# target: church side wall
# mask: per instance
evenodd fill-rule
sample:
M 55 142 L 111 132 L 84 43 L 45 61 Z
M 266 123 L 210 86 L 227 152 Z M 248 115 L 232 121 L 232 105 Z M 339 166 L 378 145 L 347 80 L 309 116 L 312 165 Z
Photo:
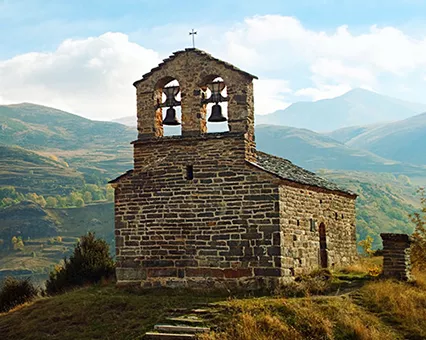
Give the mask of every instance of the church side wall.
M 282 239 L 281 243 L 283 248 L 282 268 L 286 275 L 305 273 L 320 267 L 320 239 L 319 230 L 321 222 L 325 224 L 326 236 L 326 248 L 328 267 L 343 266 L 351 263 L 357 259 L 356 244 L 355 213 L 355 199 L 350 197 L 320 189 L 316 190 L 307 188 L 300 185 L 281 185 L 279 189 Z M 315 220 L 315 225 L 311 228 L 311 219 Z
M 135 170 L 132 176 L 125 177 L 117 185 L 115 192 L 117 275 L 118 284 L 141 284 L 145 286 L 187 286 L 200 288 L 205 286 L 234 288 L 243 285 L 251 285 L 255 288 L 275 283 L 282 274 L 280 253 L 279 186 L 274 177 L 249 165 L 245 160 L 245 139 L 243 135 L 216 135 L 210 134 L 203 137 L 167 138 L 137 142 L 134 147 Z M 194 180 L 186 179 L 188 164 L 193 166 Z

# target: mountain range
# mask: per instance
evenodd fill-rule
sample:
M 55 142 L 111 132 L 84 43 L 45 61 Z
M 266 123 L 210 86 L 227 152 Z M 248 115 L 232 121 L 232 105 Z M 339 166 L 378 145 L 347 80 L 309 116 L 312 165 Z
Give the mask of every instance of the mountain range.
M 279 110 L 271 114 L 255 116 L 257 124 L 282 125 L 308 129 L 319 132 L 328 132 L 345 127 L 352 126 L 367 125 L 400 120 L 408 118 L 426 111 L 426 104 L 411 103 L 362 89 L 354 89 L 336 98 L 319 100 L 314 102 L 297 102 L 292 104 L 284 110 Z
M 86 206 L 74 207 L 41 208 L 24 202 L 16 203 L 17 194 L 6 202 L 6 208 L 1 207 L 2 200 L 11 192 L 10 186 L 22 196 L 28 193 L 59 198 L 76 193 L 83 194 L 92 183 L 101 188 L 109 180 L 133 167 L 131 141 L 137 137 L 136 128 L 113 122 L 93 121 L 70 113 L 39 105 L 25 103 L 0 106 L 0 211 L 3 217 L 0 223 L 0 232 L 7 236 L 18 234 L 24 237 L 31 237 L 33 246 L 27 248 L 26 253 L 32 266 L 44 267 L 53 264 L 63 256 L 53 243 L 47 245 L 46 236 L 56 234 L 77 237 L 87 230 L 96 230 L 111 241 L 113 233 L 113 205 L 99 199 L 85 202 Z M 426 145 L 426 114 L 417 114 L 419 106 L 372 94 L 376 104 L 372 105 L 369 92 L 363 100 L 364 91 L 352 91 L 348 96 L 359 95 L 359 102 L 354 107 L 372 107 L 383 99 L 398 106 L 401 111 L 392 118 L 400 117 L 405 119 L 392 122 L 372 122 L 373 124 L 349 126 L 322 133 L 303 128 L 266 124 L 256 126 L 256 140 L 258 149 L 290 160 L 298 165 L 313 171 L 359 194 L 357 202 L 357 238 L 373 235 L 375 248 L 380 246 L 379 232 L 411 232 L 413 227 L 408 217 L 417 201 L 413 196 L 418 184 L 426 184 L 426 161 L 424 152 Z M 22 269 L 20 258 L 0 248 L 0 267 L 7 263 L 9 268 Z M 40 235 L 28 234 L 26 230 L 32 226 L 48 226 L 49 233 L 44 233 L 40 228 Z M 311 104 L 313 112 L 319 112 L 324 103 L 320 101 Z M 335 121 L 346 115 L 348 111 L 330 110 L 336 114 Z M 343 95 L 335 99 L 337 105 L 342 102 Z M 177 133 L 179 128 L 165 133 Z M 32 251 L 37 254 L 36 261 L 32 256 Z M 333 100 L 328 100 L 327 105 L 333 104 Z M 73 241 L 69 241 L 68 248 L 72 246 Z M 38 242 L 44 246 L 42 251 Z M 281 120 L 271 121 L 276 124 Z M 37 242 L 37 237 L 44 238 Z

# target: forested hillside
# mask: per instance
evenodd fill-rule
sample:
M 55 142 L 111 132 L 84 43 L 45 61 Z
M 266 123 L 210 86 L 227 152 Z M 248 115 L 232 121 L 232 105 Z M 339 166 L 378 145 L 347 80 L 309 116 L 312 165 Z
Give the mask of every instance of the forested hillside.
M 0 175 L 0 263 L 7 273 L 37 272 L 43 275 L 69 251 L 76 239 L 84 232 L 91 230 L 113 243 L 113 189 L 106 185 L 108 180 L 133 167 L 131 141 L 136 138 L 136 129 L 113 123 L 92 121 L 66 112 L 31 104 L 0 106 Z M 373 236 L 375 249 L 381 246 L 379 232 L 411 232 L 413 227 L 408 216 L 419 205 L 414 195 L 416 188 L 412 178 L 418 182 L 426 179 L 426 166 L 414 165 L 378 156 L 370 151 L 357 149 L 346 145 L 344 141 L 375 130 L 368 128 L 353 128 L 335 133 L 341 141 L 319 134 L 309 130 L 280 126 L 261 125 L 256 128 L 256 138 L 258 149 L 290 160 L 296 164 L 313 171 L 357 193 L 357 235 L 360 240 L 368 235 Z

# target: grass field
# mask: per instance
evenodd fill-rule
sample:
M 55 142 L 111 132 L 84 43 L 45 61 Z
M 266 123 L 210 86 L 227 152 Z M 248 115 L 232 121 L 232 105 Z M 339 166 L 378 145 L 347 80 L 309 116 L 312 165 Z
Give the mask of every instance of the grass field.
M 299 298 L 285 298 L 281 295 L 257 297 L 251 296 L 234 296 L 204 292 L 192 292 L 184 290 L 160 290 L 128 291 L 116 288 L 112 283 L 107 283 L 75 290 L 59 296 L 42 298 L 0 315 L 0 333 L 4 339 L 142 339 L 144 333 L 151 330 L 155 324 L 164 322 L 171 310 L 186 309 L 206 305 L 215 310 L 215 316 L 208 323 L 215 330 L 203 336 L 204 340 L 220 339 L 228 340 L 305 339 L 426 339 L 426 273 L 416 273 L 417 281 L 413 283 L 402 283 L 374 278 L 368 275 L 368 270 L 379 262 L 375 259 L 354 267 L 356 272 L 343 271 L 334 273 L 334 281 L 351 281 L 359 283 L 348 290 L 335 289 L 324 295 L 312 295 Z

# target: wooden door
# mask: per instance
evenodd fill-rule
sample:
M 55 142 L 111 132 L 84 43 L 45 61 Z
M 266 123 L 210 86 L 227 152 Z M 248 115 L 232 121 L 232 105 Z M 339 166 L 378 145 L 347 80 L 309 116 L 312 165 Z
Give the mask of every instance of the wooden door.
M 322 268 L 327 268 L 328 266 L 327 252 L 327 248 L 326 231 L 324 223 L 321 223 L 319 227 L 320 248 L 320 264 Z

